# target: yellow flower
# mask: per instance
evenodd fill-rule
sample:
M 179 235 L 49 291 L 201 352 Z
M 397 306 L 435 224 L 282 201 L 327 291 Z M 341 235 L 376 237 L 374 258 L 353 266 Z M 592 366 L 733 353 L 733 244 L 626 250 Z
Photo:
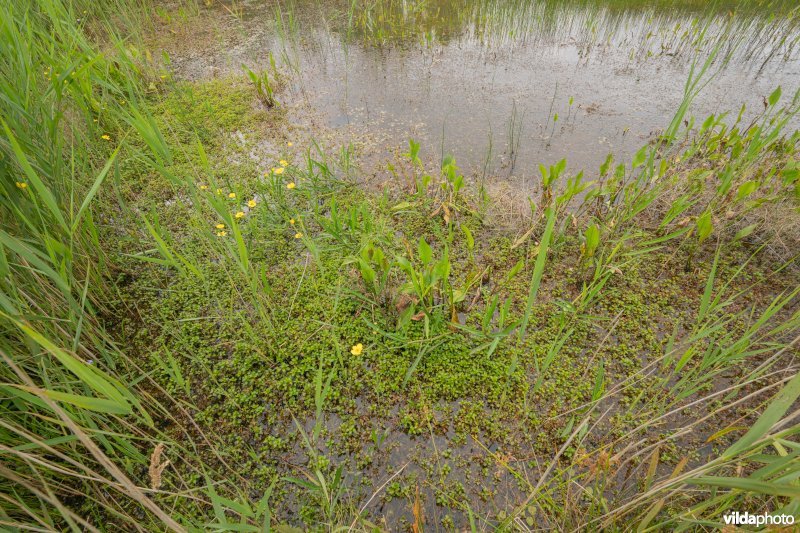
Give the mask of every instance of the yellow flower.
M 287 184 L 287 188 L 290 189 L 294 189 L 296 188 L 296 184 L 293 182 L 291 182 Z
M 163 80 L 166 79 L 167 76 L 166 75 L 162 75 L 159 77 Z
M 236 193 L 232 192 L 228 194 L 228 197 L 231 198 L 236 198 Z
M 299 239 L 302 238 L 303 234 L 299 232 L 298 232 L 294 235 L 295 239 Z
M 111 138 L 109 135 L 105 134 L 101 136 L 101 138 L 108 141 L 112 139 Z
M 363 346 L 362 343 L 358 343 L 353 346 L 352 347 L 350 353 L 357 356 L 362 354 L 363 350 Z
M 294 225 L 296 221 L 295 220 L 293 217 L 292 219 L 289 220 L 291 221 L 289 221 L 291 225 Z
M 285 169 L 282 167 L 276 167 L 272 169 L 272 172 L 277 175 L 279 175 L 283 173 Z
M 216 194 L 219 195 L 222 193 L 222 189 L 221 188 L 217 188 L 216 190 Z
M 198 187 L 202 190 L 207 190 L 208 188 L 208 186 L 206 185 L 201 185 Z
M 25 189 L 27 187 L 27 183 L 23 182 L 16 182 L 16 186 L 21 189 Z
M 218 229 L 224 229 L 225 227 L 225 225 L 221 223 L 220 223 L 215 226 Z
M 254 208 L 256 205 L 256 201 L 257 200 L 253 199 L 249 201 L 248 200 L 247 204 L 249 208 Z
M 293 143 L 291 142 L 287 142 L 287 146 L 290 147 L 294 146 L 293 145 Z
M 289 163 L 285 160 L 280 160 L 279 163 L 282 167 L 287 167 Z
M 218 235 L 216 236 L 223 237 L 227 235 L 227 232 L 223 230 L 224 231 L 219 231 L 215 234 Z
M 245 213 L 241 211 L 240 211 L 235 214 L 235 218 L 239 219 L 245 216 Z

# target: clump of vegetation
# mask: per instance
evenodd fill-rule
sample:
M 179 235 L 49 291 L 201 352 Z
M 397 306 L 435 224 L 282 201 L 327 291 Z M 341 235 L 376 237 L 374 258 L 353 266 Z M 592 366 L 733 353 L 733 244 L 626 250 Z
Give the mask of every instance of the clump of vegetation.
M 800 197 L 799 134 L 788 128 L 800 109 L 800 96 L 774 91 L 753 123 L 713 115 L 693 129 L 681 127 L 712 58 L 692 74 L 683 105 L 664 134 L 626 161 L 606 160 L 594 178 L 568 173 L 566 160 L 544 166 L 528 213 L 508 232 L 493 223 L 503 204 L 465 178 L 452 156 L 430 166 L 413 139 L 393 185 L 375 191 L 359 181 L 351 148 L 332 156 L 318 145 L 298 146 L 274 93 L 277 70 L 195 82 L 175 81 L 145 54 L 115 36 L 120 27 L 142 25 L 127 2 L 109 6 L 46 0 L 37 5 L 10 1 L 1 10 L 0 265 L 1 372 L 2 522 L 10 528 L 94 529 L 111 524 L 128 529 L 319 530 L 441 527 L 510 530 L 521 525 L 570 529 L 671 528 L 721 524 L 723 512 L 746 503 L 776 514 L 796 512 L 799 426 L 791 409 L 800 395 L 797 236 Z M 267 161 L 248 157 L 265 136 L 275 149 Z M 394 502 L 398 514 L 383 522 L 380 506 Z M 373 15 L 366 11 L 358 24 L 370 25 Z

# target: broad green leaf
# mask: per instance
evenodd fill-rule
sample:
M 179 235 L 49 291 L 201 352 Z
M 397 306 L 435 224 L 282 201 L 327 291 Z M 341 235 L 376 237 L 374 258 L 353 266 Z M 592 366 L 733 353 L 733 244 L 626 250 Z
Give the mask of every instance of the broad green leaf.
M 734 237 L 733 241 L 737 241 L 747 237 L 757 228 L 757 224 L 752 224 L 738 231 Z
M 758 185 L 758 182 L 751 180 L 744 183 L 738 188 L 737 193 L 737 199 L 740 200 L 752 194 L 756 189 Z
M 405 201 L 403 201 L 393 206 L 391 209 L 394 212 L 408 209 L 413 207 L 415 204 L 411 202 Z
M 698 218 L 697 223 L 697 228 L 698 238 L 699 242 L 703 242 L 710 235 L 713 230 L 712 220 L 710 211 L 706 211 Z
M 420 237 L 418 247 L 418 251 L 420 259 L 423 264 L 429 264 L 432 260 L 432 249 L 425 240 L 424 237 Z
M 363 259 L 359 257 L 359 267 L 362 277 L 367 284 L 371 285 L 375 282 L 376 276 L 375 272 L 367 262 Z
M 465 237 L 468 250 L 473 250 L 474 246 L 474 238 L 472 233 L 466 225 L 461 225 L 462 232 L 463 232 Z
M 524 260 L 521 259 L 511 268 L 506 277 L 506 283 L 510 280 L 515 276 L 523 269 L 524 265 Z
M 600 230 L 596 224 L 593 224 L 587 228 L 585 235 L 585 244 L 584 242 L 586 256 L 591 257 L 593 256 L 600 242 Z
M 635 169 L 643 165 L 646 159 L 647 155 L 647 151 L 648 147 L 644 145 L 634 156 L 632 162 L 632 168 Z
M 768 100 L 769 106 L 773 106 L 777 104 L 777 103 L 780 99 L 781 98 L 782 90 L 780 86 L 779 86 L 769 95 Z

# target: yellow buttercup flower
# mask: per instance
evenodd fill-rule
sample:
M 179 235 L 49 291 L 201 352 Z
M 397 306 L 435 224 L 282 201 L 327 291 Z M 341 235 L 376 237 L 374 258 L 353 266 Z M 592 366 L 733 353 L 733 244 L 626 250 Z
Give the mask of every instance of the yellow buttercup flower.
M 285 160 L 280 160 L 279 163 L 282 167 L 287 167 L 289 163 Z
M 218 229 L 224 229 L 225 227 L 225 225 L 221 223 L 220 223 L 215 226 Z
M 282 167 L 276 167 L 272 169 L 272 172 L 277 175 L 279 175 L 283 173 L 285 169 Z
M 362 354 L 363 350 L 363 345 L 362 343 L 358 343 L 353 346 L 352 347 L 350 353 L 357 356 Z
M 105 134 L 100 137 L 103 139 L 109 141 L 111 140 L 111 137 L 109 135 Z
M 219 231 L 215 234 L 218 235 L 216 236 L 223 237 L 227 235 L 227 232 L 223 230 L 224 231 Z
M 23 189 L 27 188 L 27 183 L 23 182 L 16 182 L 16 186 L 21 189 Z
M 236 193 L 232 192 L 228 194 L 228 197 L 231 198 L 236 198 Z
M 294 235 L 295 239 L 299 239 L 302 238 L 303 234 L 299 232 L 298 232 Z
M 294 146 L 293 145 L 293 143 L 291 142 L 287 142 L 287 146 L 290 147 Z
M 289 220 L 291 221 L 289 221 L 291 225 L 294 225 L 296 221 L 295 220 L 293 217 L 292 219 Z
M 245 213 L 241 211 L 240 211 L 235 214 L 235 218 L 239 219 L 245 216 Z
M 256 205 L 256 200 L 254 199 L 249 201 L 248 200 L 247 204 L 249 208 L 254 208 Z
M 296 184 L 293 182 L 291 182 L 287 184 L 287 188 L 290 189 L 294 189 L 296 188 Z
M 202 190 L 207 190 L 208 188 L 208 186 L 206 185 L 201 185 L 198 187 Z

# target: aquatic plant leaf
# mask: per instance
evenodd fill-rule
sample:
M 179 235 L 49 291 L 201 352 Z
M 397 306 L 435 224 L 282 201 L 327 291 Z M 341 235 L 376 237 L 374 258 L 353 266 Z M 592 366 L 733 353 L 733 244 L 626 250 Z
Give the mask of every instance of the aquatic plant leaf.
M 734 241 L 740 240 L 748 236 L 757 228 L 757 224 L 752 224 L 738 231 L 734 237 Z
M 473 250 L 474 246 L 474 238 L 470 229 L 466 225 L 462 225 L 461 228 L 463 233 L 465 237 L 468 250 Z
M 737 193 L 737 199 L 740 200 L 745 198 L 753 193 L 756 189 L 759 184 L 755 181 L 751 180 L 744 183 L 738 188 Z
M 600 230 L 596 224 L 593 224 L 587 228 L 585 235 L 584 252 L 587 257 L 592 257 L 600 243 Z
M 713 230 L 713 226 L 710 211 L 707 211 L 698 218 L 697 223 L 697 230 L 699 242 L 703 242 L 711 233 Z
M 773 91 L 768 98 L 768 103 L 770 107 L 775 106 L 780 99 L 781 98 L 782 90 L 780 86 Z
M 432 250 L 429 244 L 425 240 L 422 236 L 419 241 L 418 247 L 418 251 L 420 259 L 423 264 L 429 264 L 432 260 Z
M 634 169 L 639 167 L 643 165 L 646 159 L 647 155 L 647 151 L 648 147 L 644 146 L 635 154 L 632 160 L 632 168 Z

